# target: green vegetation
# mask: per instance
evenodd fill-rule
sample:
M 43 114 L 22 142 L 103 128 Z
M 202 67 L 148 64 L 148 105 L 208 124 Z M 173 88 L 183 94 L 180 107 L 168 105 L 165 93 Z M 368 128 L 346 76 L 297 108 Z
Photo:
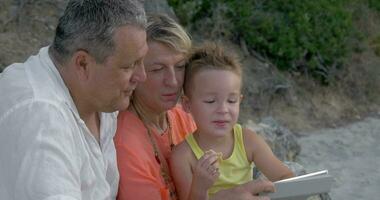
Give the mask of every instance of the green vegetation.
M 378 56 L 380 56 L 380 35 L 378 35 L 378 36 L 374 38 L 371 42 L 370 46 L 374 49 L 375 54 Z
M 368 0 L 369 7 L 376 9 L 378 11 L 380 11 L 380 0 Z
M 193 31 L 198 31 L 209 34 L 214 32 L 214 36 L 224 36 L 234 40 L 243 39 L 247 44 L 249 49 L 254 50 L 272 61 L 279 69 L 299 72 L 310 75 L 324 83 L 328 83 L 334 78 L 335 74 L 342 66 L 344 60 L 351 50 L 350 43 L 356 36 L 352 23 L 352 15 L 350 10 L 344 5 L 353 0 L 321 0 L 315 1 L 293 0 L 221 0 L 217 1 L 205 0 L 168 0 L 169 4 L 173 7 L 181 22 Z M 380 0 L 368 0 L 368 4 L 375 8 L 380 7 Z

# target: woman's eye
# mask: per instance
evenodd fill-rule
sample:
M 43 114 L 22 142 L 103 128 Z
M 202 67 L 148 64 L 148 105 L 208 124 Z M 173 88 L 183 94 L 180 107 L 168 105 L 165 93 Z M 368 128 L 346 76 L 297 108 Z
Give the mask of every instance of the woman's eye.
M 185 69 L 185 65 L 180 65 L 175 67 L 177 68 L 175 69 L 180 70 L 184 70 Z

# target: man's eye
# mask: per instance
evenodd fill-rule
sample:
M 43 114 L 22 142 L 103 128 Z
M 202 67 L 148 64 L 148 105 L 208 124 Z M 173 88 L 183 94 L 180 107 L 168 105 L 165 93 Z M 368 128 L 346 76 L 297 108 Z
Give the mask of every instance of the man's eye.
M 135 68 L 136 64 L 136 63 L 137 62 L 133 63 L 127 66 L 123 67 L 124 70 L 130 70 Z
M 152 68 L 148 71 L 154 72 L 157 72 L 162 70 L 164 68 L 161 66 L 157 66 Z
M 125 67 L 121 68 L 125 71 L 128 71 L 132 69 L 132 67 L 130 66 Z

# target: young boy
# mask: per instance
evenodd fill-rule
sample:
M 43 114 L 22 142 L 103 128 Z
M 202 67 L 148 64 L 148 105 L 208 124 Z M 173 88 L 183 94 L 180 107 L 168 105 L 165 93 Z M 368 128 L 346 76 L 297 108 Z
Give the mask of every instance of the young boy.
M 242 128 L 237 122 L 239 111 L 240 102 L 242 98 L 241 92 L 242 78 L 241 67 L 235 56 L 224 51 L 222 47 L 212 43 L 208 43 L 196 48 L 190 57 L 187 65 L 184 89 L 185 95 L 182 103 L 185 110 L 191 113 L 197 125 L 197 130 L 186 138 L 186 140 L 176 147 L 172 153 L 171 160 L 171 170 L 180 200 L 187 200 L 191 199 L 202 200 L 207 199 L 220 190 L 230 188 L 252 180 L 252 169 L 255 164 L 270 180 L 274 181 L 294 176 L 292 172 L 277 159 L 263 139 L 251 130 Z

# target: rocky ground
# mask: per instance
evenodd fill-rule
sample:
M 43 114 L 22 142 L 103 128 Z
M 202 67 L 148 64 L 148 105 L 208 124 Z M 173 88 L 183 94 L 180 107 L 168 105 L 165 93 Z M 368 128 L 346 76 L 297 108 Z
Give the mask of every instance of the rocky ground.
M 277 122 L 272 118 L 267 118 L 258 124 L 251 121 L 244 125 L 253 130 L 264 137 L 271 148 L 279 159 L 283 160 L 292 161 L 286 163 L 292 170 L 297 175 L 323 170 L 328 170 L 335 180 L 331 192 L 327 195 L 310 197 L 308 200 L 348 200 L 352 199 L 359 200 L 372 200 L 379 199 L 380 193 L 379 189 L 380 183 L 380 126 L 380 113 L 365 119 L 339 127 L 333 128 L 322 128 L 316 131 L 308 132 L 300 132 L 297 137 L 288 129 Z M 265 178 L 259 171 L 255 171 L 256 178 Z
M 298 142 L 301 147 L 301 151 L 296 160 L 302 165 L 306 167 L 309 172 L 325 169 L 329 170 L 329 172 L 336 180 L 330 195 L 333 200 L 348 200 L 352 199 L 359 200 L 379 200 L 380 192 L 379 188 L 380 184 L 380 118 L 369 117 L 362 121 L 350 124 L 339 128 L 331 129 L 323 129 L 309 133 L 303 133 L 308 136 L 298 138 Z

